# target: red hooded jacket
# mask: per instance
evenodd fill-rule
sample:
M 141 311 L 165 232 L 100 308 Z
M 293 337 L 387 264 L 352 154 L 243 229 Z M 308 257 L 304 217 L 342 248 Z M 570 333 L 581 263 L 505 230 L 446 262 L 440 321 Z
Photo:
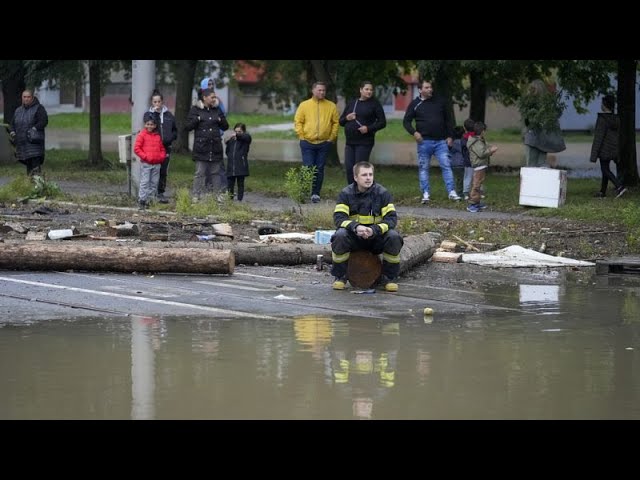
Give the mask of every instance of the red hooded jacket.
M 150 133 L 146 129 L 142 129 L 137 136 L 135 143 L 134 150 L 135 154 L 140 158 L 142 162 L 153 164 L 162 164 L 166 157 L 166 151 L 160 135 L 157 130 Z

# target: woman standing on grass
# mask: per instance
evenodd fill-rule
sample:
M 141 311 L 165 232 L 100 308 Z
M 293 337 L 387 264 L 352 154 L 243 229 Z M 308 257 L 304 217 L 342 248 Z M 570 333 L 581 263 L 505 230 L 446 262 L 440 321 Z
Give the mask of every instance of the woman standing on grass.
M 382 106 L 378 100 L 373 97 L 374 87 L 371 81 L 363 81 L 360 85 L 360 93 L 359 98 L 351 100 L 346 106 L 339 120 L 339 124 L 345 128 L 345 172 L 348 185 L 354 182 L 353 166 L 360 162 L 368 162 L 375 142 L 375 133 L 386 127 L 386 117 Z
M 542 80 L 531 81 L 526 93 L 518 100 L 518 106 L 525 125 L 524 140 L 526 163 L 526 167 L 546 167 L 547 153 L 555 153 L 564 151 L 566 147 L 562 138 L 559 120 L 564 107 L 558 94 L 550 91 Z
M 221 137 L 221 132 L 226 131 L 229 126 L 226 118 L 219 108 L 219 103 L 214 90 L 208 88 L 202 91 L 202 97 L 189 111 L 185 125 L 187 131 L 194 130 L 194 140 L 192 152 L 192 158 L 196 164 L 193 186 L 193 197 L 197 201 L 206 193 L 221 193 L 226 186 L 222 184 L 219 174 L 223 164 L 223 149 Z
M 615 107 L 615 97 L 612 95 L 607 95 L 602 98 L 601 108 L 602 112 L 598 113 L 591 152 L 590 161 L 594 163 L 599 159 L 602 176 L 600 191 L 593 196 L 601 198 L 606 196 L 607 187 L 609 180 L 614 185 L 616 198 L 621 197 L 626 191 L 620 178 L 613 174 L 609 168 L 611 160 L 618 166 L 618 135 L 620 122 L 618 115 L 614 113 Z

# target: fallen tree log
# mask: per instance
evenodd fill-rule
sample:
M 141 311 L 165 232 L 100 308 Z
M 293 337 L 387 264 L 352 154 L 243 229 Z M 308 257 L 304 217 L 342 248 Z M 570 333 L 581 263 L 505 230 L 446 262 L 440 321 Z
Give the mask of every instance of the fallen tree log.
M 113 241 L 97 240 L 89 245 L 85 242 L 65 240 L 65 245 L 47 243 L 47 247 L 51 248 L 55 247 L 76 250 L 78 256 L 90 249 L 107 249 L 114 250 L 113 259 L 127 258 L 129 249 L 135 252 L 151 252 L 147 254 L 159 259 L 154 263 L 154 268 L 135 268 L 128 270 L 103 269 L 102 271 L 142 271 L 198 273 L 231 273 L 236 264 L 255 265 L 298 265 L 303 264 L 316 265 L 318 255 L 323 255 L 323 263 L 331 264 L 331 248 L 329 244 L 268 244 L 241 242 L 183 242 L 177 241 L 152 243 L 148 242 L 137 242 L 135 247 L 120 245 L 115 246 Z M 403 273 L 427 261 L 434 253 L 435 247 L 432 237 L 427 234 L 404 236 L 404 245 L 401 251 L 400 273 Z M 9 247 L 14 249 L 25 244 L 12 242 L 0 247 L 0 268 L 48 270 L 82 269 L 100 271 L 99 267 L 103 262 L 93 258 L 91 253 L 87 253 L 84 267 L 70 265 L 62 267 L 45 267 L 44 259 L 36 252 L 32 261 L 35 267 L 26 268 L 18 258 L 13 259 Z M 213 271 L 187 270 L 189 262 L 206 263 L 205 251 L 232 253 L 235 261 L 228 271 Z M 183 252 L 184 257 L 178 257 L 174 252 Z M 45 246 L 29 244 L 30 250 L 35 246 L 41 248 Z M 164 263 L 167 269 L 160 269 L 160 263 Z
M 269 244 L 253 243 L 241 243 L 211 242 L 211 248 L 218 249 L 230 249 L 234 252 L 237 264 L 254 265 L 285 265 L 316 264 L 317 259 L 317 255 L 323 255 L 323 258 L 326 263 L 331 263 L 331 250 L 330 245 L 310 244 L 301 244 L 273 243 Z
M 70 270 L 132 272 L 162 272 L 183 273 L 232 274 L 236 263 L 234 255 L 230 250 L 177 248 L 114 247 L 79 245 L 63 245 L 46 243 L 13 245 L 7 243 L 0 245 L 0 268 L 18 270 Z
M 426 233 L 419 235 L 411 235 L 404 238 L 404 245 L 400 253 L 400 274 L 404 273 L 415 267 L 428 261 L 435 251 L 435 245 L 432 236 Z

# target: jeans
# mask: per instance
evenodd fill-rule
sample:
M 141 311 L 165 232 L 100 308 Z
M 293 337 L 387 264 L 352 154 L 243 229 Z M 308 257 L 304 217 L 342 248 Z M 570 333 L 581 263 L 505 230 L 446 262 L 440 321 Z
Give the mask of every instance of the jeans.
M 455 189 L 454 180 L 450 162 L 450 155 L 448 146 L 446 140 L 424 140 L 417 144 L 418 172 L 419 181 L 421 192 L 425 193 L 430 193 L 429 176 L 429 170 L 431 157 L 435 155 L 438 160 L 442 173 L 443 180 L 445 184 L 447 194 Z
M 311 195 L 319 195 L 322 187 L 327 154 L 332 143 L 328 141 L 318 144 L 314 144 L 301 139 L 300 144 L 303 166 L 311 167 L 316 166 L 316 173 L 314 176 Z

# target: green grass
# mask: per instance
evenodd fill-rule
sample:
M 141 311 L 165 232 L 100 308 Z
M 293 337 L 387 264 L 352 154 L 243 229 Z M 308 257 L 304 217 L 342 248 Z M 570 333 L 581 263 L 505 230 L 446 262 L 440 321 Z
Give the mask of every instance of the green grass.
M 547 208 L 525 207 L 519 205 L 519 177 L 514 173 L 489 172 L 485 184 L 487 197 L 485 201 L 491 211 L 518 213 L 526 212 L 534 216 L 581 222 L 588 228 L 589 224 L 607 225 L 609 229 L 626 231 L 629 248 L 633 251 L 640 250 L 640 193 L 633 188 L 619 200 L 611 196 L 601 199 L 592 196 L 599 188 L 600 179 L 568 179 L 566 204 L 560 208 Z M 135 206 L 135 200 L 123 194 L 104 193 L 104 185 L 126 186 L 127 180 L 126 168 L 117 162 L 115 153 L 104 154 L 111 164 L 110 168 L 96 169 L 86 164 L 87 152 L 71 150 L 48 150 L 43 171 L 47 182 L 57 183 L 63 191 L 63 200 L 119 206 Z M 173 155 L 168 183 L 170 188 L 177 193 L 178 205 L 155 205 L 158 210 L 174 209 L 180 213 L 190 215 L 214 215 L 224 221 L 243 223 L 257 217 L 288 223 L 298 223 L 310 230 L 332 228 L 332 204 L 300 217 L 294 208 L 281 211 L 261 213 L 258 208 L 253 210 L 247 205 L 236 202 L 224 202 L 221 206 L 213 200 L 192 205 L 190 195 L 193 180 L 194 164 L 189 155 Z M 484 220 L 481 215 L 461 221 L 435 224 L 442 221 L 406 216 L 401 217 L 402 231 L 407 234 L 446 229 L 467 239 L 471 230 L 495 243 L 511 244 L 526 240 L 527 233 L 508 220 Z M 376 165 L 376 180 L 392 192 L 396 206 L 412 206 L 422 208 L 428 213 L 429 207 L 421 207 L 416 167 Z M 246 179 L 246 195 L 257 192 L 270 197 L 287 197 L 284 179 L 287 171 L 299 163 L 252 161 L 251 176 Z M 3 166 L 3 176 L 14 177 L 10 183 L 0 188 L 0 202 L 12 202 L 29 194 L 31 186 L 19 180 L 25 178 L 24 166 L 17 164 Z M 447 198 L 439 168 L 431 168 L 431 207 L 444 207 L 464 212 L 467 202 L 451 202 Z M 344 175 L 342 167 L 328 166 L 325 171 L 322 197 L 328 199 L 335 198 L 344 186 Z M 90 193 L 64 192 L 64 180 L 85 181 Z M 91 185 L 101 185 L 92 192 Z
M 293 123 L 293 115 L 267 114 L 231 114 L 227 117 L 231 128 L 238 122 L 245 123 L 255 139 L 297 140 L 293 129 L 285 131 L 251 132 L 252 128 L 261 125 L 288 123 Z M 49 116 L 49 128 L 75 130 L 81 132 L 89 132 L 89 113 L 62 113 Z M 412 143 L 414 139 L 406 131 L 402 125 L 402 119 L 388 119 L 386 128 L 376 133 L 376 140 L 380 142 L 395 142 Z M 131 128 L 131 113 L 110 113 L 101 115 L 101 128 L 103 133 L 117 133 L 128 132 Z M 487 130 L 487 138 L 489 142 L 508 143 L 522 143 L 522 135 L 519 128 L 507 128 L 509 129 Z M 566 132 L 562 135 L 567 143 L 592 143 L 593 135 L 589 132 Z M 339 138 L 344 138 L 344 128 L 339 128 Z
M 82 132 L 89 132 L 89 113 L 61 113 L 54 115 L 49 115 L 49 121 L 48 128 L 74 130 Z M 231 114 L 228 118 L 231 129 L 235 123 L 241 122 L 246 124 L 250 130 L 252 126 L 281 123 L 293 122 L 293 115 L 242 114 Z M 131 131 L 131 113 L 110 113 L 101 115 L 101 131 L 104 133 L 119 133 Z
M 600 199 L 591 197 L 599 188 L 600 178 L 568 179 L 566 204 L 559 209 L 547 208 L 535 208 L 519 206 L 519 177 L 515 174 L 490 172 L 486 179 L 487 203 L 492 210 L 517 213 L 525 211 L 538 216 L 554 217 L 593 222 L 633 223 L 636 219 L 623 207 L 639 202 L 640 194 L 633 188 L 621 200 L 610 197 Z M 74 150 L 48 150 L 44 170 L 47 180 L 57 182 L 66 180 L 85 181 L 90 184 L 126 184 L 127 176 L 125 166 L 117 162 L 117 154 L 110 152 L 104 154 L 112 167 L 98 170 L 86 165 L 87 152 Z M 376 180 L 393 192 L 396 205 L 418 206 L 420 197 L 416 168 L 412 166 L 400 166 L 378 165 L 376 169 Z M 287 197 L 284 179 L 287 171 L 298 163 L 253 161 L 251 165 L 251 176 L 247 178 L 246 187 L 247 192 L 255 191 L 271 196 Z M 169 185 L 174 190 L 181 188 L 191 189 L 193 180 L 194 164 L 189 155 L 172 155 Z M 446 199 L 440 168 L 431 168 L 431 206 L 465 210 L 464 202 L 454 203 Z M 323 198 L 335 198 L 344 186 L 344 175 L 342 167 L 327 166 L 323 188 Z M 2 167 L 6 176 L 24 175 L 24 167 L 16 163 Z

